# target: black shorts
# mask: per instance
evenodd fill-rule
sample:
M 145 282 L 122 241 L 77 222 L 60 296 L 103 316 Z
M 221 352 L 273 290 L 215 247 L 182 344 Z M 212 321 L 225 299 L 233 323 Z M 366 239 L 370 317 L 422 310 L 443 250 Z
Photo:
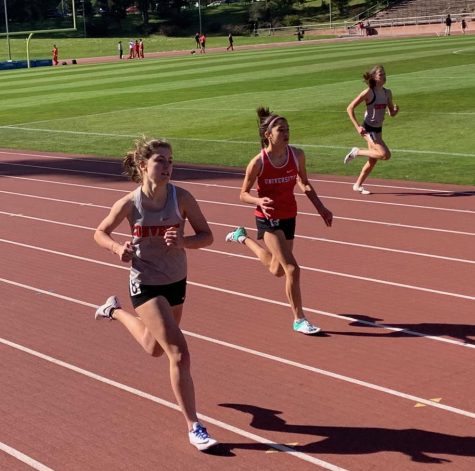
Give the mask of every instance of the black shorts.
M 285 236 L 286 240 L 293 240 L 295 236 L 296 218 L 284 219 L 269 219 L 258 217 L 256 217 L 257 239 L 263 239 L 265 232 L 275 232 L 279 230 L 283 231 Z
M 186 296 L 186 288 L 187 282 L 186 278 L 177 282 L 166 285 L 147 285 L 143 284 L 129 283 L 129 292 L 132 304 L 136 308 L 148 301 L 159 296 L 163 296 L 171 306 L 180 305 L 184 303 Z
M 363 126 L 365 130 L 369 133 L 381 133 L 382 131 L 382 127 L 376 127 L 372 126 L 365 122 L 363 122 Z

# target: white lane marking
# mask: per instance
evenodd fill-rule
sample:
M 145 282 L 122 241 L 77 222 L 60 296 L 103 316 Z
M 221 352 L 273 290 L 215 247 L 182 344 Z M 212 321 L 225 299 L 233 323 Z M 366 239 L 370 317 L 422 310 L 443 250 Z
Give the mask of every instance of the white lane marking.
M 61 367 L 126 392 L 158 404 L 178 412 L 182 412 L 178 405 L 138 389 L 110 379 L 74 365 L 42 353 L 0 337 L 0 343 Z M 201 420 L 256 442 L 262 444 L 299 459 L 322 467 L 331 471 L 345 471 L 345 469 L 298 451 L 290 447 L 274 442 L 256 434 L 249 432 L 206 415 L 198 413 L 198 416 Z M 49 471 L 48 467 L 41 471 Z M 89 306 L 89 303 L 83 304 Z M 46 292 L 43 294 L 51 294 Z M 1 278 L 0 281 L 5 281 Z
M 474 236 L 475 233 L 463 231 L 458 231 L 446 229 L 421 226 L 407 225 L 405 224 L 355 218 L 340 216 L 334 216 L 332 220 L 340 220 L 379 225 L 420 230 L 453 234 Z M 62 202 L 69 204 L 74 204 L 82 206 L 87 206 L 105 208 L 106 206 L 90 203 L 86 203 L 68 200 L 64 200 L 56 198 L 45 197 L 29 194 L 8 191 L 0 190 L 1 193 L 30 198 Z M 211 200 L 196 199 L 198 202 L 206 204 L 228 206 L 249 209 L 251 206 L 244 204 L 220 202 Z M 319 214 L 298 211 L 298 215 L 301 215 L 313 217 L 320 217 Z
M 454 345 L 475 349 L 475 344 L 466 343 L 442 337 L 433 336 L 414 331 L 407 329 L 393 327 L 385 324 L 362 320 L 348 316 L 331 313 L 304 306 L 304 311 L 329 317 L 340 320 L 347 320 L 351 322 L 355 322 L 373 327 L 376 327 L 395 332 L 399 332 L 418 337 L 425 338 Z M 65 257 L 86 262 L 118 269 L 129 271 L 129 267 L 101 261 L 66 253 L 9 240 L 0 239 L 0 243 L 4 243 Z M 244 293 L 195 282 L 188 280 L 188 284 L 214 291 L 228 294 L 271 304 L 290 308 L 290 305 L 287 303 Z M 91 228 L 68 224 L 68 226 L 89 230 Z M 113 235 L 126 235 L 114 231 Z
M 377 246 L 368 245 L 323 238 L 300 235 L 296 234 L 295 237 L 300 239 L 352 246 L 367 249 L 385 251 L 394 253 L 414 256 L 418 256 L 462 263 L 475 264 L 475 260 L 462 259 L 458 258 L 437 255 L 403 250 Z M 47 223 L 55 224 L 91 230 L 95 230 L 95 228 L 66 223 L 66 222 L 57 221 L 15 213 L 7 212 L 0 210 L 0 214 L 8 216 L 39 221 Z M 209 225 L 230 228 L 235 228 L 235 225 L 231 225 L 227 224 L 208 221 Z M 257 232 L 256 228 L 245 228 L 249 232 Z M 131 236 L 126 234 L 116 232 L 116 234 L 121 235 L 126 237 Z M 230 252 L 228 255 L 233 256 Z
M 414 285 L 406 284 L 384 280 L 377 278 L 366 277 L 347 273 L 328 270 L 312 267 L 308 267 L 304 265 L 300 265 L 300 269 L 336 276 L 353 279 L 391 286 L 436 294 L 470 300 L 475 300 L 474 296 L 422 287 Z M 242 258 L 258 262 L 258 259 L 254 257 L 211 249 L 204 248 L 200 250 L 232 257 Z M 5 214 L 11 217 L 24 217 L 23 215 L 19 215 L 12 213 L 6 213 L 0 210 L 0 214 Z M 63 224 L 55 221 L 41 220 L 44 222 L 49 222 L 61 225 Z M 114 233 L 126 237 L 130 237 L 130 235 L 116 232 Z M 15 243 L 12 241 L 8 241 L 4 239 L 0 239 L 1 242 L 8 243 Z M 90 206 L 97 207 L 97 205 L 85 204 L 81 206 Z M 27 218 L 29 219 L 40 220 L 40 218 Z M 95 228 L 86 228 L 92 231 Z
M 406 393 L 344 375 L 283 358 L 231 343 L 183 330 L 185 334 L 196 338 L 250 354 L 276 362 L 308 371 L 320 375 L 343 381 L 351 384 L 356 385 L 414 402 L 420 403 L 466 417 L 475 418 L 475 413 Z M 0 278 L 0 282 L 15 286 L 24 289 L 39 293 L 91 308 L 95 310 L 98 306 L 87 302 L 34 287 L 3 278 Z M 178 406 L 174 405 L 178 411 Z M 6 341 L 0 338 L 0 341 Z
M 320 198 L 342 201 L 346 201 L 364 204 L 404 207 L 413 209 L 417 209 L 441 211 L 460 213 L 475 214 L 475 210 L 448 208 L 398 203 L 355 198 L 338 197 L 334 196 L 320 194 Z M 0 178 L 17 179 L 36 182 L 60 185 L 83 188 L 95 189 L 103 191 L 109 191 L 123 193 L 127 193 L 133 189 L 128 190 L 90 185 L 69 183 L 51 180 L 45 180 L 37 178 L 33 178 L 5 175 L 0 174 Z M 235 186 L 210 183 L 204 183 L 182 180 L 173 180 L 173 183 L 178 183 L 182 185 L 187 185 L 202 186 L 207 188 L 228 189 L 239 191 L 240 187 Z M 294 196 L 304 198 L 305 194 L 297 193 Z M 255 192 L 257 190 L 253 189 L 251 191 Z M 374 186 L 370 184 L 367 187 Z
M 229 170 L 223 170 L 203 168 L 197 166 L 193 167 L 182 167 L 178 166 L 173 167 L 178 170 L 192 172 L 228 175 L 244 177 L 244 173 L 237 168 L 235 171 Z M 437 189 L 405 186 L 384 184 L 379 184 L 371 183 L 369 186 L 373 187 L 394 189 L 403 190 L 410 190 L 424 192 L 428 192 L 436 194 L 452 194 L 454 191 Z M 8 156 L 22 155 L 20 156 L 46 158 L 66 160 L 80 160 L 89 161 L 88 157 L 70 157 L 45 154 L 22 153 L 14 150 L 8 151 L 4 151 L 0 150 L 0 154 L 5 154 Z M 334 180 L 309 178 L 310 181 L 334 184 L 340 184 L 348 186 L 353 185 L 354 182 Z M 11 165 L 15 164 L 11 162 L 0 162 L 0 164 Z M 121 161 L 117 160 L 116 164 L 121 166 Z M 109 174 L 109 175 L 118 176 L 118 174 Z M 102 160 L 97 160 L 100 162 L 105 162 Z M 114 162 L 108 161 L 106 163 L 112 163 Z M 459 185 L 453 185 L 456 187 Z
M 123 134 L 99 132 L 78 131 L 43 128 L 39 128 L 14 125 L 1 125 L 0 129 L 10 129 L 22 131 L 51 133 L 84 136 L 98 136 L 118 138 L 135 138 L 136 134 Z M 235 140 L 227 139 L 214 139 L 192 138 L 186 138 L 179 136 L 164 136 L 167 140 L 174 141 L 196 142 L 225 144 L 246 145 L 257 145 L 256 141 Z M 469 153 L 442 151 L 407 149 L 398 149 L 392 148 L 393 152 L 414 154 L 431 155 L 438 155 L 458 157 L 475 157 L 475 154 Z M 293 145 L 297 147 L 306 148 L 326 149 L 337 150 L 349 149 L 352 146 L 340 146 L 332 145 L 312 144 L 294 143 Z
M 26 464 L 32 468 L 38 471 L 54 471 L 53 469 L 46 466 L 38 461 L 23 453 L 11 447 L 4 443 L 0 442 L 0 450 L 6 453 L 20 461 Z
M 447 296 L 470 300 L 471 301 L 475 301 L 475 296 L 466 295 L 462 294 L 438 290 L 400 283 L 396 282 L 392 282 L 380 279 L 366 277 L 339 272 L 300 265 L 300 269 L 304 270 L 327 274 L 337 276 L 365 281 L 402 288 L 420 291 Z M 212 253 L 224 255 L 229 257 L 230 253 L 213 249 L 201 249 L 205 251 Z M 257 258 L 250 256 L 238 254 L 233 254 L 235 256 L 260 263 Z

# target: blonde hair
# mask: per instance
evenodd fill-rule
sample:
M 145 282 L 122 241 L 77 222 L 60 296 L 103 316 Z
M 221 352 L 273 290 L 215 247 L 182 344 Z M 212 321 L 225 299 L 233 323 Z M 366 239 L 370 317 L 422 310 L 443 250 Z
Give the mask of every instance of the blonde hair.
M 385 72 L 384 66 L 380 65 L 375 65 L 375 66 L 365 73 L 363 76 L 364 81 L 368 84 L 369 88 L 373 89 L 376 85 L 376 83 L 375 76 L 377 72 L 381 70 L 381 71 Z
M 140 167 L 140 162 L 146 162 L 151 156 L 159 153 L 158 148 L 167 148 L 171 150 L 171 144 L 163 139 L 148 139 L 144 136 L 143 136 L 135 141 L 135 148 L 127 152 L 122 164 L 123 166 L 123 174 L 129 177 L 133 181 L 137 183 L 142 183 L 142 173 Z

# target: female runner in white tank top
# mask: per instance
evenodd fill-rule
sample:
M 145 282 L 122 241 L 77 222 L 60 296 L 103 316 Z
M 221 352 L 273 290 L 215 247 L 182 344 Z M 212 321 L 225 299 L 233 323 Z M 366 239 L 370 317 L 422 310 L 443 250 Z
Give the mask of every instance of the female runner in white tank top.
M 196 412 L 194 387 L 190 371 L 190 358 L 186 340 L 179 326 L 186 292 L 186 260 L 185 249 L 197 249 L 210 245 L 213 240 L 211 230 L 195 199 L 189 192 L 170 183 L 172 168 L 172 148 L 167 141 L 142 139 L 136 142 L 135 150 L 128 153 L 124 161 L 125 173 L 141 186 L 113 204 L 109 214 L 100 224 L 95 233 L 95 239 L 98 244 L 116 254 L 122 262 L 131 263 L 129 290 L 132 302 L 138 317 L 122 309 L 118 299 L 112 295 L 96 312 L 96 319 L 106 318 L 119 320 L 129 331 L 146 352 L 154 356 L 161 356 L 164 352 L 169 359 L 172 389 L 184 415 L 189 431 L 188 436 L 190 443 L 200 450 L 204 450 L 218 443 L 208 435 L 206 428 L 199 423 Z M 131 226 L 132 240 L 122 244 L 115 241 L 111 235 L 125 218 Z M 185 220 L 188 220 L 195 234 L 185 236 L 183 232 Z
M 382 128 L 385 114 L 387 109 L 388 114 L 393 117 L 398 113 L 399 109 L 393 102 L 391 90 L 384 88 L 386 81 L 386 76 L 384 66 L 377 65 L 362 76 L 369 87 L 362 92 L 351 102 L 347 108 L 347 112 L 357 132 L 367 141 L 368 149 L 360 149 L 354 146 L 344 159 L 345 164 L 350 162 L 358 156 L 368 157 L 368 161 L 364 165 L 356 182 L 353 186 L 353 190 L 365 195 L 370 194 L 362 185 L 373 169 L 378 160 L 388 160 L 391 156 L 391 152 L 385 143 L 382 138 Z M 360 124 L 355 117 L 355 108 L 363 102 L 366 104 L 366 109 L 363 124 Z

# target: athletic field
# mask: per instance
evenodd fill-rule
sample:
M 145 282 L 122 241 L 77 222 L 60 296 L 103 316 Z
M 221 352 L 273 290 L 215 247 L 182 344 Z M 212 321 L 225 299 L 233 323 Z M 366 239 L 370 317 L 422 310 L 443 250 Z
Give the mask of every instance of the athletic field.
M 346 106 L 363 88 L 362 73 L 376 63 L 383 63 L 388 75 L 387 87 L 392 89 L 395 102 L 402 112 L 395 118 L 386 117 L 384 138 L 394 153 L 391 161 L 379 164 L 370 177 L 417 180 L 474 185 L 475 73 L 475 37 L 451 37 L 392 40 L 350 40 L 295 43 L 290 47 L 217 53 L 94 64 L 0 72 L 2 103 L 0 114 L 0 147 L 86 154 L 120 158 L 138 135 L 165 137 L 173 143 L 176 161 L 237 166 L 243 167 L 259 149 L 255 110 L 260 104 L 288 117 L 292 132 L 291 141 L 305 150 L 310 172 L 350 175 L 358 173 L 361 167 L 360 162 L 345 167 L 341 161 L 350 147 L 365 143 L 356 133 L 346 114 Z

